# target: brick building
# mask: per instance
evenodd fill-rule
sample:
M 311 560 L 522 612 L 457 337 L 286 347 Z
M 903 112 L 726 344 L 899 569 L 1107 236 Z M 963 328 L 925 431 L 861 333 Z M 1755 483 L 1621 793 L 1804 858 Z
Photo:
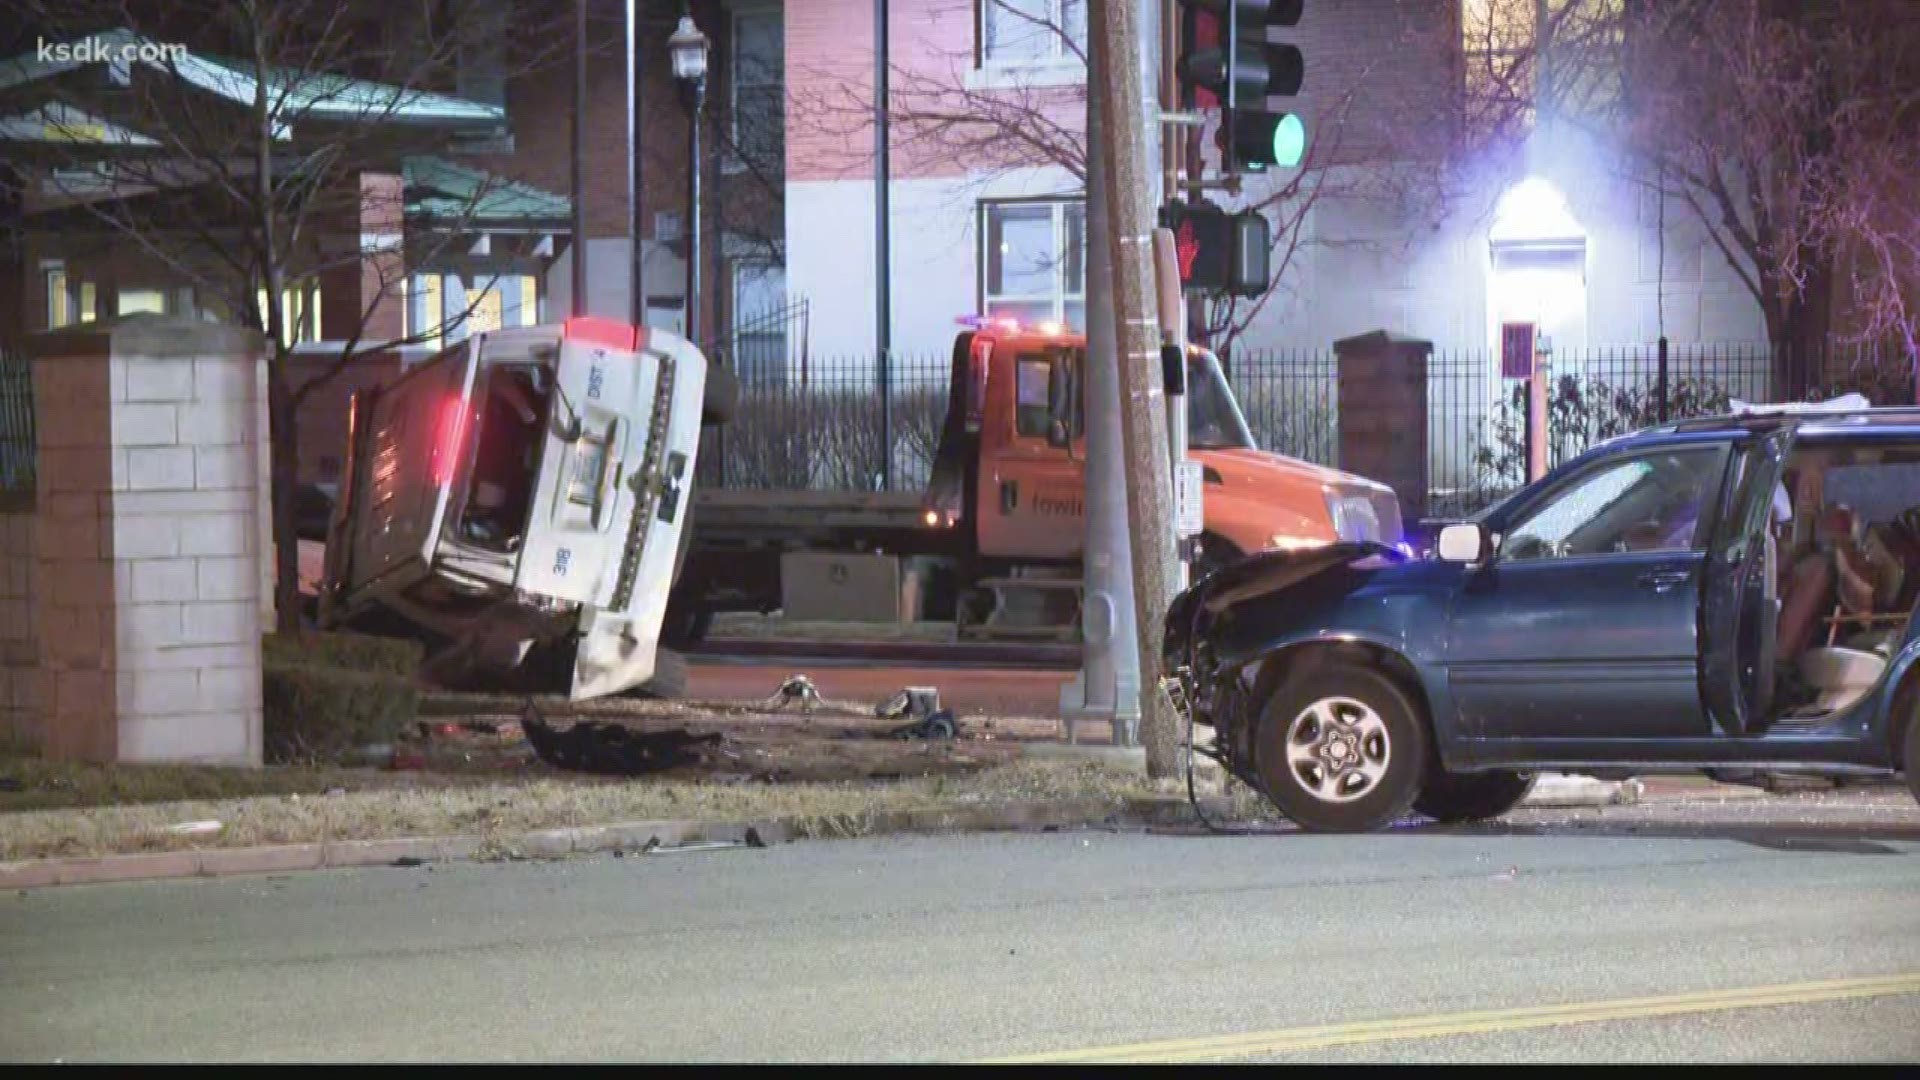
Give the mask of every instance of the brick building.
M 1307 121 L 1318 196 L 1280 203 L 1281 233 L 1298 238 L 1275 293 L 1251 316 L 1242 345 L 1322 348 L 1351 334 L 1384 328 L 1430 338 L 1443 348 L 1492 348 L 1502 320 L 1532 321 L 1558 350 L 1652 342 L 1662 330 L 1676 343 L 1765 340 L 1761 314 L 1715 247 L 1671 199 L 1665 215 L 1604 144 L 1520 101 L 1511 105 L 1527 127 L 1521 138 L 1468 155 L 1439 137 L 1477 119 L 1460 111 L 1467 80 L 1489 68 L 1488 45 L 1469 25 L 1488 0 L 1308 0 L 1301 23 L 1279 35 L 1302 46 L 1308 72 L 1298 104 Z M 1082 0 L 896 0 L 891 6 L 893 339 L 902 351 L 938 351 L 950 340 L 954 317 L 976 312 L 1055 317 L 1078 325 L 1084 301 L 1082 195 L 1073 160 L 1083 124 L 1084 68 L 1074 52 L 1086 26 Z M 787 291 L 811 305 L 813 351 L 830 355 L 872 351 L 872 130 L 858 112 L 873 86 L 872 4 L 864 0 L 813 0 L 786 5 L 787 139 Z M 1001 114 L 1003 153 L 939 115 L 961 103 L 992 113 L 989 99 L 1021 103 L 1012 115 L 1037 117 L 1058 128 L 1048 148 Z M 1278 169 L 1249 185 L 1245 200 L 1258 201 L 1295 177 Z M 1033 28 L 1038 18 L 1067 34 Z

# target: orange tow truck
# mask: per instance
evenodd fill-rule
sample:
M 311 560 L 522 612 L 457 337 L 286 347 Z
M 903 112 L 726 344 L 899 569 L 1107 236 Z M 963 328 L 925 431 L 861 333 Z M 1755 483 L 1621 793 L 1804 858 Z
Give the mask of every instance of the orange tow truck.
M 690 549 L 662 631 L 673 644 L 699 640 L 716 611 L 780 611 L 793 592 L 795 573 L 818 573 L 823 553 L 843 555 L 846 561 L 894 560 L 887 573 L 867 580 L 896 581 L 920 599 L 898 607 L 904 617 L 956 621 L 962 637 L 1077 639 L 1078 591 L 1085 530 L 1084 337 L 1054 324 L 1023 325 L 1010 320 L 980 320 L 954 339 L 948 405 L 926 491 L 897 493 L 701 489 L 694 492 Z M 1189 456 L 1203 468 L 1203 531 L 1192 554 L 1196 577 L 1255 550 L 1317 546 L 1339 540 L 1403 541 L 1400 509 L 1393 491 L 1381 483 L 1258 448 L 1215 355 L 1195 346 L 1186 353 Z

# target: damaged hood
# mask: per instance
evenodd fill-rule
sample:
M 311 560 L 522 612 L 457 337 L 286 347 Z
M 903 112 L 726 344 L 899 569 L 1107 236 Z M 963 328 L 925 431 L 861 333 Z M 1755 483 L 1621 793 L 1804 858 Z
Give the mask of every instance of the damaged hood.
M 1193 641 L 1243 606 L 1256 605 L 1288 592 L 1313 593 L 1303 609 L 1321 608 L 1364 586 L 1378 572 L 1408 563 L 1408 556 L 1394 547 L 1374 541 L 1344 541 L 1304 550 L 1269 550 L 1248 557 L 1216 571 L 1177 596 L 1169 607 L 1163 643 L 1163 660 L 1169 668 L 1187 663 Z M 1336 569 L 1350 572 L 1330 575 Z

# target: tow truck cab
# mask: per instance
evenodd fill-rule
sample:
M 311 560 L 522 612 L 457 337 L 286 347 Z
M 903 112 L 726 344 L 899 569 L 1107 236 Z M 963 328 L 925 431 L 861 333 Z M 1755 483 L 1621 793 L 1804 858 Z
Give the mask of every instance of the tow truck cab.
M 927 523 L 971 524 L 973 549 L 982 557 L 1041 561 L 1079 559 L 1084 541 L 1086 462 L 1084 386 L 1085 338 L 1051 323 L 1028 325 L 1009 320 L 979 321 L 955 340 L 950 405 L 925 500 Z M 1307 548 L 1342 540 L 1373 540 L 1395 545 L 1403 540 L 1399 502 L 1389 487 L 1364 478 L 1258 448 L 1216 355 L 1198 346 L 1187 349 L 1185 377 L 1189 456 L 1202 465 L 1204 528 L 1198 562 L 1204 568 L 1261 550 Z
M 403 621 L 429 638 L 437 653 L 493 670 L 516 668 L 537 650 L 560 650 L 572 659 L 572 697 L 585 699 L 640 685 L 653 674 L 657 636 L 674 575 L 695 464 L 707 363 L 697 348 L 670 334 L 597 319 L 573 319 L 566 324 L 482 332 L 413 367 L 393 384 L 352 397 L 344 481 L 329 531 L 319 616 L 323 627 Z

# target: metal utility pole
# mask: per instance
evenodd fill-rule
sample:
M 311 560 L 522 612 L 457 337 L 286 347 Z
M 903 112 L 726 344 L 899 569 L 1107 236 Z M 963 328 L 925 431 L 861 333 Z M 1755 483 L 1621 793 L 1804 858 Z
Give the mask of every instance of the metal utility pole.
M 890 490 L 892 477 L 892 433 L 890 361 L 890 139 L 889 116 L 889 29 L 887 0 L 874 0 L 875 52 L 875 90 L 874 95 L 875 163 L 876 374 L 880 404 L 881 490 Z
M 1109 60 L 1089 83 L 1089 94 L 1100 96 L 1104 122 L 1099 157 L 1089 162 L 1089 169 L 1104 171 L 1109 199 L 1102 254 L 1111 262 L 1128 514 L 1142 686 L 1141 731 L 1150 777 L 1172 777 L 1178 772 L 1178 733 L 1169 701 L 1157 690 L 1161 637 L 1176 570 L 1167 430 L 1152 249 L 1154 221 L 1152 148 L 1159 135 L 1158 116 L 1147 115 L 1141 57 L 1147 45 L 1139 6 L 1133 3 L 1090 4 L 1090 46 Z
M 641 130 L 643 73 L 639 57 L 639 0 L 626 0 L 627 108 L 627 136 L 629 156 L 627 195 L 629 211 L 630 265 L 630 320 L 635 327 L 644 327 L 646 323 L 646 307 L 644 281 L 643 213 L 642 198 L 642 139 Z
M 1086 531 L 1083 556 L 1082 668 L 1073 681 L 1062 686 L 1061 705 L 1071 739 L 1077 719 L 1110 721 L 1115 745 L 1138 745 L 1141 687 L 1124 472 L 1111 265 L 1102 248 L 1107 231 L 1109 192 L 1105 169 L 1095 167 L 1106 129 L 1100 96 L 1088 94 L 1087 257 L 1086 450 Z M 1103 64 L 1102 49 L 1089 49 L 1089 85 L 1098 81 Z
M 572 133 L 571 191 L 572 203 L 571 311 L 574 316 L 586 315 L 587 244 L 584 181 L 584 117 L 587 99 L 587 0 L 576 0 L 575 79 L 572 115 Z
M 702 208 L 701 145 L 700 130 L 702 119 L 705 89 L 703 79 L 692 84 L 688 123 L 688 159 L 689 189 L 686 222 L 688 250 L 685 289 L 687 340 L 702 348 L 708 345 L 701 335 L 703 322 L 702 273 Z

